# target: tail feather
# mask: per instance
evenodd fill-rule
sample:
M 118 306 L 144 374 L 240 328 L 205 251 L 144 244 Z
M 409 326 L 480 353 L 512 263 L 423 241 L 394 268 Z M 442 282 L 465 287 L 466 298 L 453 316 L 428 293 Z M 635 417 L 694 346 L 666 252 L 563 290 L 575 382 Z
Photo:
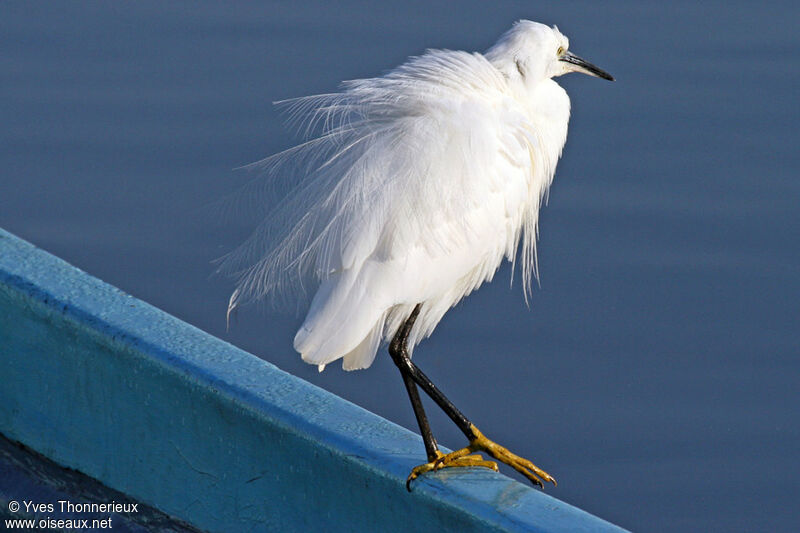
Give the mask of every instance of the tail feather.
M 347 370 L 366 368 L 371 365 L 382 337 L 386 311 L 376 302 L 374 293 L 366 290 L 367 285 L 362 272 L 345 271 L 324 281 L 317 291 L 306 319 L 295 336 L 294 346 L 305 362 L 317 365 L 325 365 L 343 357 L 343 367 Z
M 356 348 L 343 356 L 343 361 L 342 365 L 344 370 L 348 371 L 364 369 L 370 367 L 375 358 L 376 353 L 381 341 L 385 318 L 381 317 L 370 332 Z

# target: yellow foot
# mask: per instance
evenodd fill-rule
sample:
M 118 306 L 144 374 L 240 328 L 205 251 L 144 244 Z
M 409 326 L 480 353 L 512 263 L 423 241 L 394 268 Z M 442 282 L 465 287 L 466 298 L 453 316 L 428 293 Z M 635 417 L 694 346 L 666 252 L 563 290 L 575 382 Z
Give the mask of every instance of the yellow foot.
M 433 461 L 420 465 L 414 468 L 407 479 L 406 486 L 410 492 L 410 483 L 420 475 L 433 470 L 438 470 L 443 468 L 460 467 L 482 467 L 489 468 L 495 471 L 499 471 L 497 463 L 485 459 L 480 455 L 476 454 L 472 455 L 463 454 L 459 456 L 448 459 L 454 452 L 446 455 L 438 450 L 436 452 L 437 456 Z
M 413 469 L 407 480 L 407 488 L 410 488 L 410 482 L 418 476 L 427 472 L 452 467 L 470 467 L 477 466 L 490 468 L 497 471 L 497 463 L 486 460 L 473 452 L 484 452 L 493 458 L 510 466 L 522 474 L 539 487 L 543 487 L 543 480 L 556 485 L 556 480 L 546 472 L 535 465 L 530 461 L 514 454 L 508 450 L 485 437 L 475 426 L 471 425 L 471 430 L 475 436 L 469 446 L 445 455 L 439 452 L 437 458 L 430 462 L 419 466 Z

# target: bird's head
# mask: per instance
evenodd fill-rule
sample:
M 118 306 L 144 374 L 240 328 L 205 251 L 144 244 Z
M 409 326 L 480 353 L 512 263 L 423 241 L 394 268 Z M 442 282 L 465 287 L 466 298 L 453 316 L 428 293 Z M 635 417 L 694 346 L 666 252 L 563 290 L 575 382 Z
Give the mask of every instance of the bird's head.
M 520 77 L 527 83 L 533 83 L 572 72 L 579 72 L 613 81 L 613 76 L 570 52 L 568 38 L 561 33 L 556 26 L 550 27 L 543 24 L 526 20 L 519 20 L 484 55 L 508 77 Z

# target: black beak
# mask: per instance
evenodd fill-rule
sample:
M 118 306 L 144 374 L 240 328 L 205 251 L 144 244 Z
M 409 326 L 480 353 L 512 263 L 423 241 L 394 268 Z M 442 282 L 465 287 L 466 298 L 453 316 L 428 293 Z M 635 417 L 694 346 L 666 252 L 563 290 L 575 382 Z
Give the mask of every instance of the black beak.
M 601 69 L 579 57 L 569 52 L 565 52 L 559 60 L 575 65 L 580 68 L 578 70 L 587 74 L 611 81 L 614 81 L 613 76 Z

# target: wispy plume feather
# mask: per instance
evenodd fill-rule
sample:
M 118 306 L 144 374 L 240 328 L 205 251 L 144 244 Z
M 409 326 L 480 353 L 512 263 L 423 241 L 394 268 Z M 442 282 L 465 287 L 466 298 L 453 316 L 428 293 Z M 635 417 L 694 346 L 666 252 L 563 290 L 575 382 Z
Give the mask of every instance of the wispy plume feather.
M 236 276 L 237 288 L 230 300 L 230 309 L 252 300 L 268 297 L 279 305 L 295 306 L 307 301 L 322 281 L 344 269 L 357 268 L 369 255 L 389 254 L 421 246 L 434 255 L 449 253 L 473 239 L 475 219 L 464 214 L 479 208 L 482 200 L 503 186 L 505 176 L 489 173 L 499 153 L 528 174 L 527 209 L 508 238 L 505 255 L 514 260 L 520 238 L 524 293 L 530 292 L 531 279 L 537 276 L 536 237 L 539 206 L 554 169 L 524 108 L 509 96 L 506 78 L 482 55 L 462 52 L 429 51 L 382 77 L 344 82 L 341 92 L 278 101 L 290 127 L 305 139 L 300 144 L 243 168 L 255 178 L 232 198 L 223 202 L 230 209 L 255 210 L 264 217 L 256 229 L 240 247 L 219 260 L 219 271 Z M 464 295 L 494 272 L 477 281 L 464 281 Z M 474 122 L 485 123 L 488 131 L 475 131 Z

